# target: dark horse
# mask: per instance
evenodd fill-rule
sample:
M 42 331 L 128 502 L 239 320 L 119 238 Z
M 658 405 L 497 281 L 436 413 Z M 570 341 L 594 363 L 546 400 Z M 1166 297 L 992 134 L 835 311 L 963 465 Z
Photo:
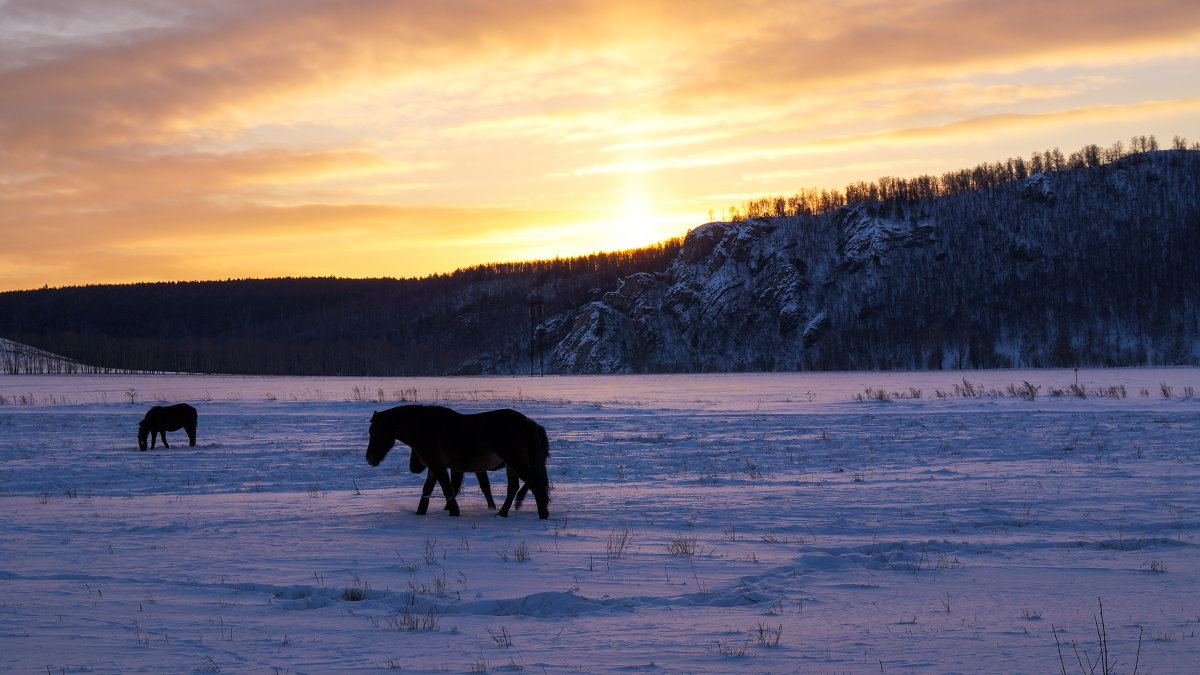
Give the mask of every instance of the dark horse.
M 507 409 L 465 415 L 441 406 L 407 405 L 373 413 L 369 430 L 370 439 L 366 455 L 368 464 L 378 466 L 398 440 L 411 447 L 410 468 L 419 472 L 418 464 L 430 469 L 416 514 L 425 515 L 435 482 L 439 484 L 447 500 L 447 509 L 452 516 L 459 516 L 459 511 L 449 471 L 477 474 L 504 467 L 507 473 L 507 498 L 497 514 L 506 517 L 523 480 L 534 494 L 540 519 L 548 518 L 548 480 L 545 464 L 549 454 L 548 440 L 544 428 L 515 410 Z
M 148 410 L 143 419 L 139 422 L 138 435 L 138 443 L 141 451 L 147 450 L 147 436 L 149 436 L 149 448 L 154 449 L 156 436 L 161 436 L 163 447 L 170 449 L 165 436 L 165 431 L 176 431 L 182 428 L 187 432 L 190 447 L 196 445 L 197 410 L 188 404 L 177 404 L 169 406 L 155 406 Z

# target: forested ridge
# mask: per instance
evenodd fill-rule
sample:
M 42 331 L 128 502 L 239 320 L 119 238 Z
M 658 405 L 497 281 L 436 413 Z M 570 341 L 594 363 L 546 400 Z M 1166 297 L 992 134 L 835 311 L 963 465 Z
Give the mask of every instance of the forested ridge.
M 641 249 L 551 260 L 480 265 L 450 273 L 414 279 L 291 278 L 85 286 L 0 293 L 0 336 L 87 363 L 122 369 L 244 374 L 416 375 L 528 369 L 531 302 L 539 300 L 546 316 L 581 302 L 592 289 L 613 285 L 622 275 L 662 269 L 678 250 L 679 240 Z
M 554 324 L 554 363 L 567 372 L 842 370 L 1161 365 L 1200 363 L 1200 150 L 1180 147 L 1117 155 L 1114 160 L 995 182 L 975 190 L 946 190 L 935 196 L 894 196 L 848 202 L 826 213 L 742 216 L 738 221 L 709 223 L 688 233 L 677 259 L 657 278 L 627 279 L 623 285 Z
M 1128 145 L 1090 146 L 1069 154 L 1054 150 L 941 175 L 850 184 L 845 191 L 806 190 L 787 197 L 766 197 L 729 208 L 724 220 L 697 227 L 684 238 L 644 249 L 555 260 L 485 265 L 419 279 L 276 279 L 91 286 L 0 293 L 0 336 L 104 368 L 221 373 L 409 375 L 546 372 L 591 372 L 1026 367 L 1197 363 L 1200 344 L 1200 147 L 1177 137 L 1167 150 L 1152 137 L 1135 137 Z

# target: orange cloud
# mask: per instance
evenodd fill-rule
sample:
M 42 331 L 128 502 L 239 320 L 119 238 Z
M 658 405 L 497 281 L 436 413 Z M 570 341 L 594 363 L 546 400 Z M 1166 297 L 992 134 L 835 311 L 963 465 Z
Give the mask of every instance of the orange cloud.
M 816 152 L 831 153 L 844 151 L 856 147 L 878 147 L 883 144 L 945 143 L 982 133 L 1017 133 L 1022 129 L 1049 125 L 1060 126 L 1074 122 L 1122 119 L 1144 119 L 1159 115 L 1200 112 L 1200 97 L 1179 100 L 1151 101 L 1128 105 L 1104 105 L 1036 113 L 1011 113 L 982 116 L 934 126 L 888 129 L 862 134 L 827 137 L 793 144 L 726 148 L 689 155 L 642 161 L 603 163 L 575 170 L 576 174 L 620 173 L 676 169 L 685 169 L 777 159 Z
M 966 0 L 928 0 L 898 5 L 888 2 L 861 2 L 847 8 L 831 3 L 820 14 L 822 30 L 805 29 L 816 3 L 803 3 L 803 8 L 771 15 L 772 29 L 736 36 L 707 61 L 708 67 L 678 87 L 677 96 L 698 101 L 727 98 L 732 91 L 755 97 L 788 98 L 804 94 L 803 89 L 842 90 L 855 84 L 890 85 L 900 82 L 955 79 L 978 73 L 1006 73 L 1026 69 L 1119 63 L 1182 51 L 1195 53 L 1200 32 L 1200 5 L 1184 0 L 1151 0 L 1133 11 L 1121 0 L 1043 3 L 1032 0 L 988 4 Z
M 118 0 L 96 5 L 48 0 L 8 0 L 0 25 L 0 284 L 55 283 L 78 271 L 95 279 L 228 277 L 263 264 L 261 275 L 325 273 L 333 267 L 369 274 L 427 272 L 429 262 L 477 261 L 470 242 L 487 242 L 492 251 L 576 251 L 633 204 L 664 217 L 705 209 L 706 195 L 746 192 L 787 175 L 814 175 L 814 157 L 838 167 L 896 166 L 955 138 L 962 166 L 993 158 L 980 139 L 1071 129 L 1072 124 L 1146 134 L 1146 124 L 1195 111 L 1200 63 L 1200 5 L 1190 0 L 1147 0 L 1134 9 L 1119 0 L 982 3 L 971 0 L 789 0 L 668 2 L 664 0 L 452 0 L 410 3 L 387 0 L 262 0 L 252 3 L 152 3 Z M 378 243 L 378 237 L 422 243 L 417 256 Z M 110 265 L 75 253 L 83 245 L 107 254 Z M 662 173 L 653 185 L 628 176 Z M 1200 135 L 1195 123 L 1174 133 Z

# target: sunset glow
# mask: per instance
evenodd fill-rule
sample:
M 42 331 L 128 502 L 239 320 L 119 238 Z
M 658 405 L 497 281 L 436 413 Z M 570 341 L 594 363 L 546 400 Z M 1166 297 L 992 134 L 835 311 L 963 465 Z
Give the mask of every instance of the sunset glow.
M 659 3 L 627 0 L 386 2 L 378 0 L 217 2 L 0 0 L 0 290 L 97 283 L 288 276 L 416 277 L 486 262 L 566 256 L 645 245 L 678 235 L 745 199 L 877 178 L 942 172 L 1052 148 L 1072 149 L 1153 134 L 1166 145 L 1176 135 L 1200 141 L 1200 2 L 1180 0 L 979 3 L 969 0 Z

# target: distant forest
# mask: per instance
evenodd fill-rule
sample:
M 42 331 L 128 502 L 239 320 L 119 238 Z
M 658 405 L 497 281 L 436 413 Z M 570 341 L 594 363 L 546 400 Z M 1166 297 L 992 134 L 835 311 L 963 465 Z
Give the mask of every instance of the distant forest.
M 1177 136 L 1167 150 L 1151 135 L 1103 148 L 1092 144 L 1067 155 L 1057 149 L 943 174 L 852 183 L 843 190 L 802 190 L 788 197 L 768 196 L 729 208 L 721 222 L 648 248 L 561 259 L 484 265 L 417 279 L 298 278 L 85 286 L 0 293 L 0 336 L 100 368 L 201 373 L 400 376 L 546 372 L 633 372 L 1025 367 L 1195 363 L 1200 346 L 1200 145 Z
M 0 293 L 0 336 L 88 364 L 107 368 L 175 372 L 247 374 L 405 375 L 466 374 L 502 369 L 516 371 L 530 363 L 512 355 L 528 355 L 532 322 L 584 301 L 592 290 L 609 287 L 628 274 L 662 270 L 677 253 L 681 239 L 640 249 L 542 261 L 487 264 L 418 279 L 279 278 L 275 279 L 97 285 Z

